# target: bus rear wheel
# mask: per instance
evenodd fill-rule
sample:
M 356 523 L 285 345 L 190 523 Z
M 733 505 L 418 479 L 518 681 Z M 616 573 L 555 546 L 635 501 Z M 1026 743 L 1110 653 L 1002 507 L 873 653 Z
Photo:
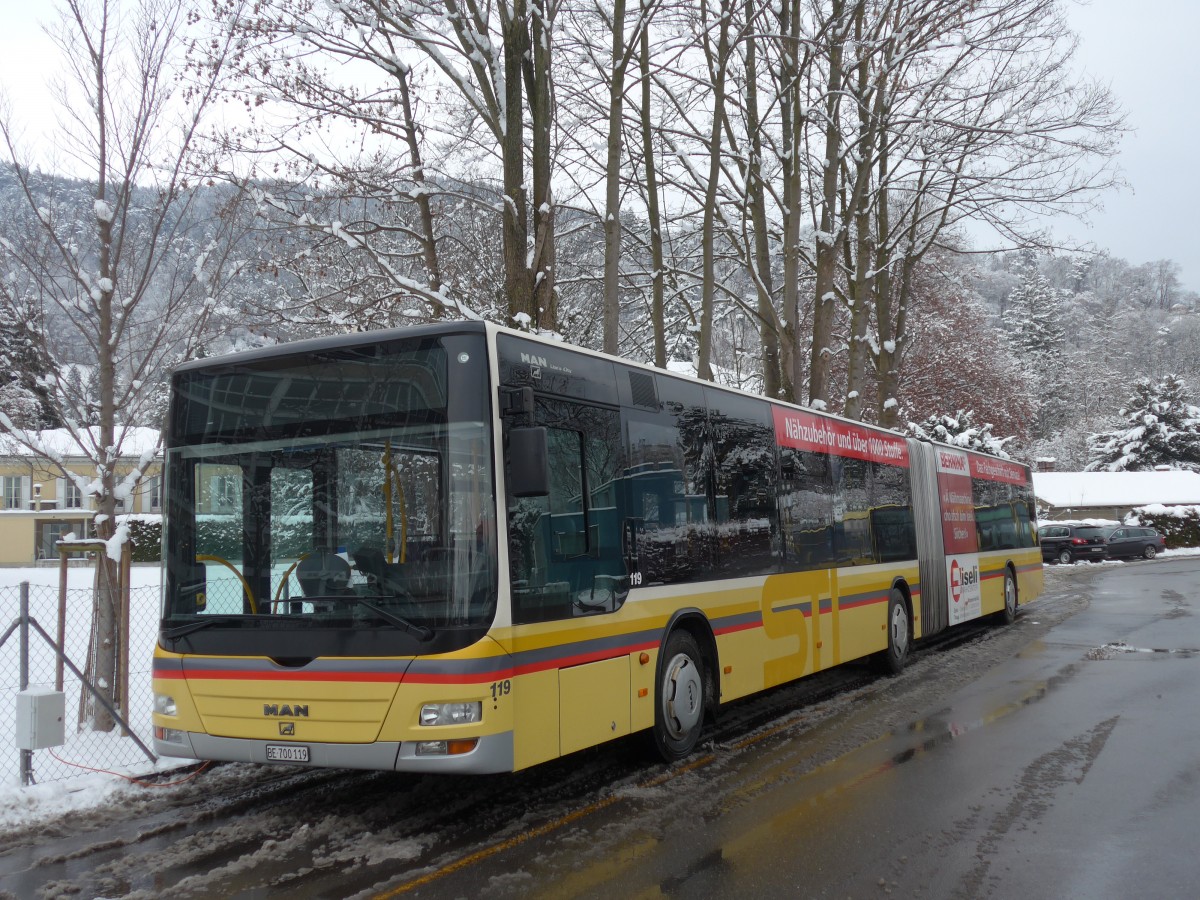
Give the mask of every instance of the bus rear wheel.
M 883 674 L 899 674 L 903 669 L 906 662 L 911 642 L 911 623 L 907 605 L 903 594 L 898 588 L 893 588 L 889 595 L 887 618 L 888 648 L 876 654 L 872 661 L 876 670 Z
M 658 753 L 665 761 L 672 762 L 687 756 L 697 745 L 702 730 L 706 698 L 705 675 L 701 653 L 694 637 L 686 631 L 677 629 L 671 633 L 664 647 L 656 691 L 655 722 L 653 729 L 653 742 Z
M 1011 571 L 1006 570 L 1004 574 L 1003 592 L 1004 606 L 1002 610 L 995 614 L 994 620 L 997 625 L 1010 625 L 1016 620 L 1018 600 L 1016 583 Z

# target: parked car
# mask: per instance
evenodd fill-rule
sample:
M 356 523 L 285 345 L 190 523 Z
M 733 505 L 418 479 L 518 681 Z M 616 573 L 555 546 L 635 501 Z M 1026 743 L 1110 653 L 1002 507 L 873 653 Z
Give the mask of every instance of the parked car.
M 1141 557 L 1147 559 L 1153 559 L 1159 553 L 1166 549 L 1164 537 L 1154 529 L 1145 527 L 1122 526 L 1107 533 L 1107 556 L 1111 559 Z
M 1106 558 L 1107 550 L 1106 529 L 1098 526 L 1076 525 L 1046 525 L 1039 527 L 1038 533 L 1044 560 L 1056 561 L 1063 564 L 1069 564 L 1076 560 L 1089 560 L 1098 561 Z

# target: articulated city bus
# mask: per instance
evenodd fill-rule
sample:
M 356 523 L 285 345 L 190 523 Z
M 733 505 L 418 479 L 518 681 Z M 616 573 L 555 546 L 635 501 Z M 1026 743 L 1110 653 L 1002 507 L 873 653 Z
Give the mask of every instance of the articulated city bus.
M 1014 462 L 938 445 L 483 323 L 459 322 L 309 341 L 186 364 L 174 373 L 166 456 L 165 579 L 161 631 L 154 661 L 155 747 L 162 756 L 412 771 L 485 773 L 515 770 L 642 730 L 668 761 L 688 755 L 718 705 L 847 661 L 870 657 L 882 670 L 899 671 L 914 640 L 986 615 L 1007 623 L 1043 589 L 1029 471 Z

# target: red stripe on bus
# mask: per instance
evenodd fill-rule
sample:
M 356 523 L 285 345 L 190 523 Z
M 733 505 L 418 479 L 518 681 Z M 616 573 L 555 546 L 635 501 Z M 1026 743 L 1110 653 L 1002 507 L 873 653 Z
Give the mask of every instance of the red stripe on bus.
M 839 609 L 843 610 L 856 608 L 885 602 L 889 599 L 887 593 L 875 596 L 869 597 L 849 602 L 839 602 Z

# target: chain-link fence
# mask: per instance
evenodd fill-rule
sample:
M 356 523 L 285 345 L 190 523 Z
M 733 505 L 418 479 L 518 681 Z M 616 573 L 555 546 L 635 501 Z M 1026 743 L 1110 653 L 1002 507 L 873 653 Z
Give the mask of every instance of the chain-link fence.
M 132 738 L 123 735 L 120 723 L 111 731 L 96 731 L 89 720 L 87 690 L 69 666 L 63 668 L 65 707 L 65 746 L 33 751 L 33 778 L 40 783 L 78 776 L 82 766 L 101 770 L 149 764 L 145 755 Z M 128 697 L 117 706 L 133 732 L 147 746 L 151 745 L 152 723 L 151 661 L 159 620 L 159 589 L 155 586 L 133 586 L 129 596 L 129 654 Z M 7 746 L 7 753 L 0 749 L 0 770 L 9 784 L 20 778 L 20 753 L 16 746 L 16 697 L 20 689 L 20 632 L 18 628 L 0 648 L 0 738 Z M 93 632 L 93 592 L 90 588 L 70 587 L 65 592 L 63 651 L 78 671 L 88 673 L 89 646 Z M 28 629 L 28 676 L 30 688 L 55 689 L 59 661 L 53 648 L 35 628 Z M 61 593 L 57 585 L 29 584 L 29 615 L 52 639 L 57 640 Z M 20 617 L 20 584 L 0 583 L 0 636 Z

